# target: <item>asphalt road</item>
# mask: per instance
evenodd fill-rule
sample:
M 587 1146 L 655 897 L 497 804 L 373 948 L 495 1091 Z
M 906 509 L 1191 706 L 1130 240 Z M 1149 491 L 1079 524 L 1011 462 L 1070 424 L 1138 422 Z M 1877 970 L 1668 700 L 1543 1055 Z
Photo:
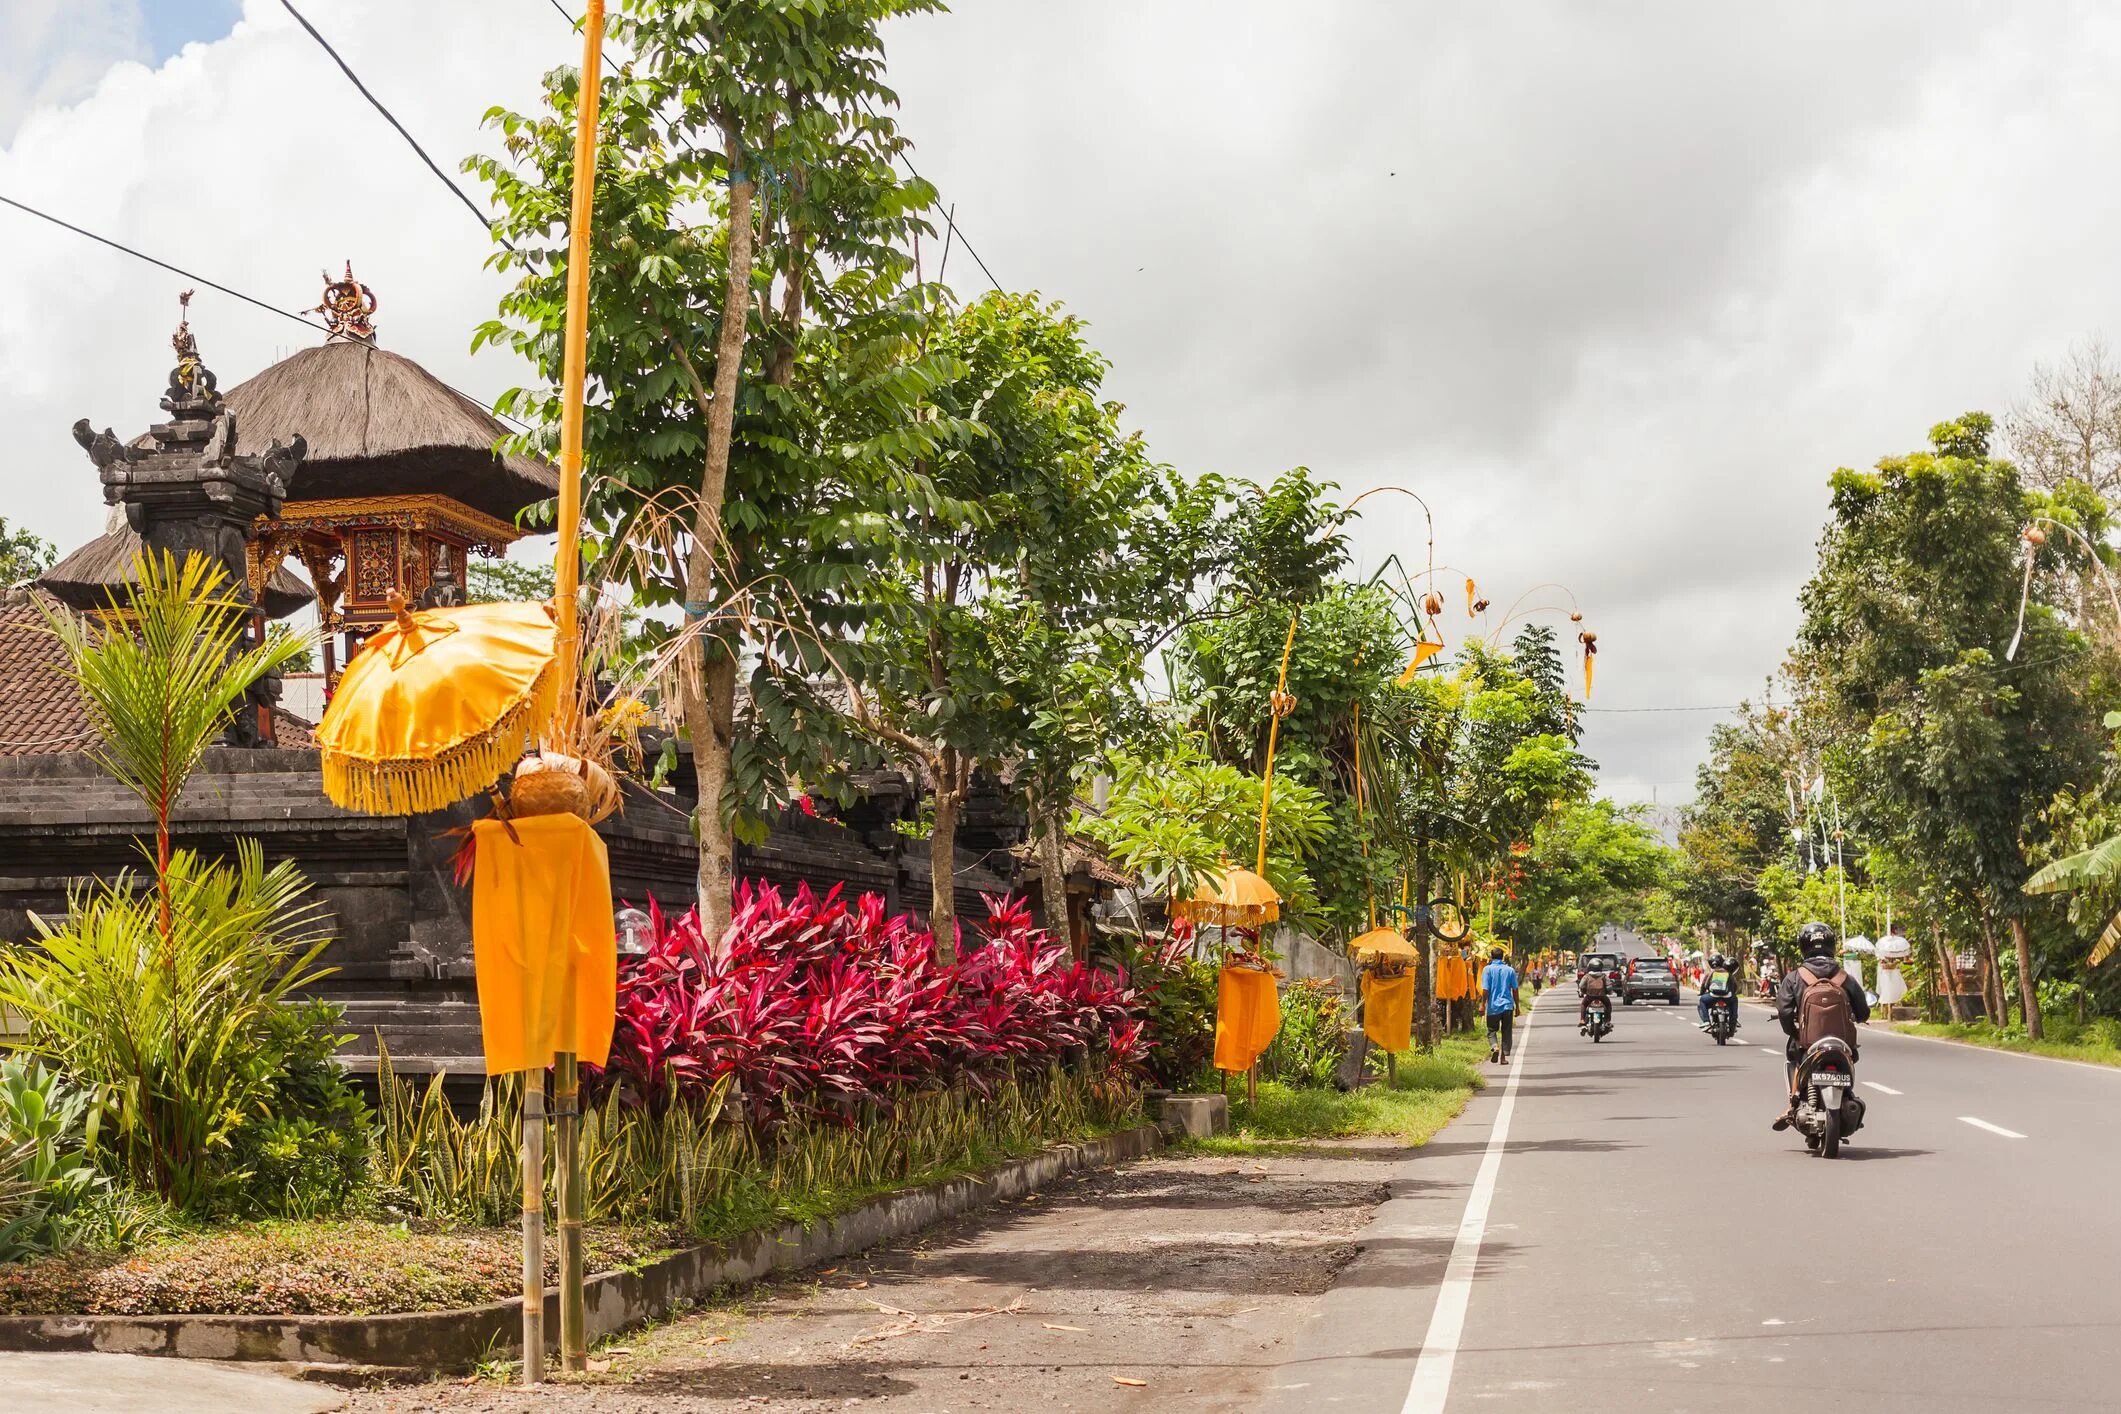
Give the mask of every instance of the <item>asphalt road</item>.
M 1858 1072 L 1869 1120 L 1837 1161 L 1814 1158 L 1794 1135 L 1769 1130 L 1782 1095 L 1781 1036 L 1768 1012 L 1747 1006 L 1737 1041 L 1720 1049 L 1693 1026 L 1693 1005 L 1617 1007 L 1616 1032 L 1597 1046 L 1576 1034 L 1574 991 L 1562 986 L 1533 1007 L 1510 1083 L 1495 1083 L 1407 1169 L 1306 1341 L 1277 1372 L 1272 1408 L 1422 1414 L 1497 1409 L 1596 1411 L 1971 1411 L 2121 1408 L 2111 1345 L 2121 1326 L 2121 1232 L 2110 1198 L 2121 1170 L 2121 1071 L 2028 1058 L 1869 1031 Z

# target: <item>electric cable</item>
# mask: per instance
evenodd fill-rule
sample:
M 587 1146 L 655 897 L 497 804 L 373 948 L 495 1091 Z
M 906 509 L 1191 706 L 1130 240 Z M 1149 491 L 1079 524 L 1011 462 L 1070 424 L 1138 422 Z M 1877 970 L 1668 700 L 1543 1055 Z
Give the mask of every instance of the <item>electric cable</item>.
M 346 77 L 370 104 L 400 135 L 433 173 L 483 225 L 492 237 L 510 250 L 515 251 L 513 244 L 495 229 L 493 221 L 431 157 L 421 145 L 395 116 L 368 88 L 333 46 L 295 7 L 290 0 L 281 0 L 282 6 L 325 51 Z
M 130 246 L 77 225 L 1 193 L 0 203 L 196 283 L 321 333 L 330 333 L 325 325 L 190 271 Z M 511 423 L 524 432 L 535 431 L 531 425 L 437 378 L 441 386 L 498 419 Z

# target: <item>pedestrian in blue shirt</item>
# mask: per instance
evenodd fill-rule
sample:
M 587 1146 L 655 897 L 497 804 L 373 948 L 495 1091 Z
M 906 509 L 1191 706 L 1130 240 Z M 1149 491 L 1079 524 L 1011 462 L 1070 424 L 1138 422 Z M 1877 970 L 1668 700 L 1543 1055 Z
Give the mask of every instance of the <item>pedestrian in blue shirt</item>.
M 1519 981 L 1517 974 L 1505 959 L 1504 948 L 1497 946 L 1491 950 L 1491 961 L 1481 974 L 1491 1063 L 1507 1064 L 1513 1048 L 1513 1027 Z

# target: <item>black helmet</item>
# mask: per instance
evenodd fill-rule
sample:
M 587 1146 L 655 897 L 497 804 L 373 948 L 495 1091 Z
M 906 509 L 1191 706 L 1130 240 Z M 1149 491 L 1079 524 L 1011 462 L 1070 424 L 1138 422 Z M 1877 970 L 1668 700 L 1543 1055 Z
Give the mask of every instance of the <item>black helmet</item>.
M 1732 965 L 1727 958 L 1719 953 L 1711 956 L 1709 960 L 1710 966 L 1717 969 L 1727 969 Z
M 1796 940 L 1800 953 L 1806 957 L 1832 955 L 1837 943 L 1836 934 L 1830 926 L 1821 921 L 1811 921 L 1802 925 L 1797 932 Z

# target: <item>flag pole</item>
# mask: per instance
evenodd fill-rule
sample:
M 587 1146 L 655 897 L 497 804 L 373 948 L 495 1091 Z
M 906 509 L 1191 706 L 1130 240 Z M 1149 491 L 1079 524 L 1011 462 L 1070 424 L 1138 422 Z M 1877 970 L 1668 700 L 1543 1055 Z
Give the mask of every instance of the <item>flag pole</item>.
M 589 0 L 584 20 L 569 234 L 561 402 L 561 431 L 555 584 L 559 694 L 553 739 L 566 741 L 571 715 L 580 709 L 577 684 L 580 659 L 580 543 L 590 249 L 601 83 L 601 48 L 605 25 L 605 0 Z M 555 1055 L 554 1131 L 560 1256 L 559 1329 L 562 1370 L 579 1374 L 587 1369 L 583 1242 L 584 1199 L 580 1158 L 581 1105 L 578 1056 L 572 1051 Z M 573 1015 L 575 971 L 567 969 L 564 1014 Z M 525 1382 L 534 1384 L 537 1362 L 526 1347 Z M 533 1330 L 526 1293 L 526 1342 Z

